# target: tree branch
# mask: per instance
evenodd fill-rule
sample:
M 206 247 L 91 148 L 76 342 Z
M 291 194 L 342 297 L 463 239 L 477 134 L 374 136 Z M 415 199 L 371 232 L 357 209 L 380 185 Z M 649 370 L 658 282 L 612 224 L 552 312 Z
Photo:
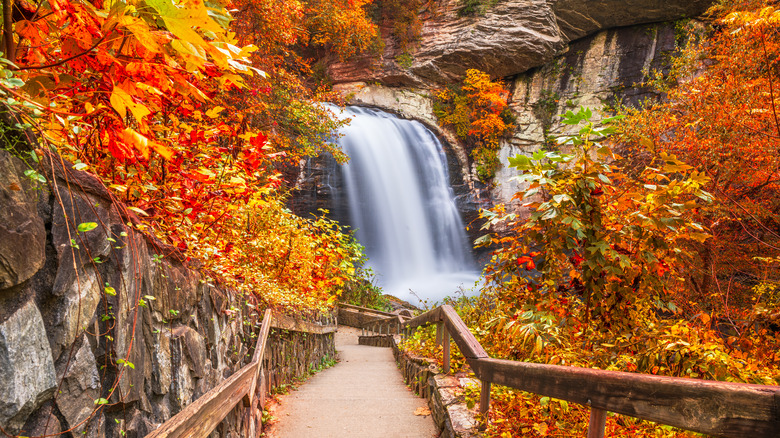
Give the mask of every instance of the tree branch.
M 5 57 L 7 59 L 11 62 L 15 62 L 15 53 L 13 27 L 13 0 L 2 0 L 3 6 L 3 34 Z

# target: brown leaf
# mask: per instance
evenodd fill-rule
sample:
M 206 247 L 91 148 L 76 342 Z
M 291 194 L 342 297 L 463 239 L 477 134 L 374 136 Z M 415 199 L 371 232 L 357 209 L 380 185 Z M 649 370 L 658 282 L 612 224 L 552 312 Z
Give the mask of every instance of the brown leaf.
M 422 406 L 424 407 L 420 407 L 415 410 L 414 415 L 419 416 L 426 416 L 431 415 L 431 411 L 428 407 Z
M 20 186 L 16 183 L 13 183 L 8 186 L 8 188 L 12 191 L 21 191 L 21 190 Z

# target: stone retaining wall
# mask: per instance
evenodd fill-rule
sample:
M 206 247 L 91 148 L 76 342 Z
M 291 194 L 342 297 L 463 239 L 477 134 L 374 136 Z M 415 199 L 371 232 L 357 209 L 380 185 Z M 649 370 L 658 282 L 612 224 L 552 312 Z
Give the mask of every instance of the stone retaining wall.
M 379 347 L 383 347 L 392 348 L 395 343 L 393 335 L 372 335 L 368 336 L 359 336 L 359 345 L 363 345 Z
M 316 334 L 284 330 L 272 329 L 263 361 L 270 389 L 294 382 L 322 366 L 325 361 L 335 359 L 336 354 L 334 337 L 333 333 L 323 334 Z
M 142 437 L 247 363 L 256 342 L 252 332 L 259 327 L 255 311 L 244 305 L 254 298 L 227 291 L 200 275 L 175 249 L 126 225 L 138 219 L 115 202 L 99 180 L 65 165 L 55 164 L 55 171 L 43 172 L 48 183 L 37 182 L 23 173 L 34 169 L 0 148 L 0 427 L 8 434 L 37 436 L 68 431 L 62 436 L 112 437 Z M 269 340 L 266 362 L 270 386 L 289 383 L 334 354 L 333 334 L 317 335 L 275 330 Z M 249 413 L 241 405 L 213 432 L 214 437 L 250 436 L 258 426 L 259 412 Z M 98 224 L 92 229 L 78 227 L 87 223 Z

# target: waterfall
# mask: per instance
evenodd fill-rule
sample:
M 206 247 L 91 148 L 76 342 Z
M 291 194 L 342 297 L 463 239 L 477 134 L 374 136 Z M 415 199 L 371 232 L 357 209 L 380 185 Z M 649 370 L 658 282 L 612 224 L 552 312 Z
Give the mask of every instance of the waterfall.
M 378 282 L 387 294 L 418 304 L 418 298 L 431 304 L 455 293 L 462 286 L 469 290 L 474 284 L 478 275 L 470 250 L 462 221 L 455 205 L 442 146 L 434 134 L 418 122 L 401 119 L 380 111 L 350 106 L 342 111 L 341 117 L 350 117 L 351 123 L 340 131 L 341 137 L 336 141 L 351 159 L 342 169 L 348 202 L 351 225 L 356 231 L 357 238 L 366 248 L 370 266 L 377 275 Z

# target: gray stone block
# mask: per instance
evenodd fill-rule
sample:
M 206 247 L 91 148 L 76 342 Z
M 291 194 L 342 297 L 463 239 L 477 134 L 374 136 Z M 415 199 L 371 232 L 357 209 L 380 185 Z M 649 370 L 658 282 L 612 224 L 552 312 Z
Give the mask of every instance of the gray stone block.
M 28 416 L 51 396 L 56 387 L 56 376 L 50 348 L 41 314 L 35 304 L 31 300 L 0 325 L 0 425 L 8 432 L 15 433 L 23 426 Z

